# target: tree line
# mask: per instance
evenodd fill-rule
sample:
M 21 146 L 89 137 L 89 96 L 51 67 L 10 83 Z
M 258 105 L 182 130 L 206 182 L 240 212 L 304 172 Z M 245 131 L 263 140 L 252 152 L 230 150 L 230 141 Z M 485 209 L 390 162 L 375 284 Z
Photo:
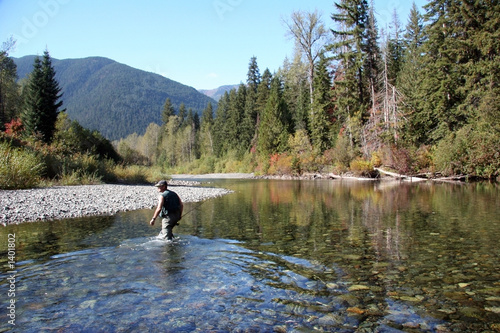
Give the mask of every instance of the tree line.
M 369 175 L 373 167 L 384 165 L 405 173 L 424 173 L 461 174 L 489 178 L 500 175 L 500 111 L 499 94 L 500 4 L 495 1 L 473 1 L 439 0 L 429 1 L 421 15 L 414 3 L 406 27 L 402 26 L 396 13 L 388 30 L 379 30 L 373 10 L 366 0 L 342 0 L 337 3 L 328 28 L 317 12 L 294 12 L 285 24 L 297 48 L 293 59 L 285 59 L 282 67 L 273 74 L 267 68 L 261 73 L 255 56 L 250 59 L 246 83 L 222 96 L 216 111 L 209 104 L 200 118 L 181 107 L 175 111 L 167 100 L 163 109 L 163 124 L 149 127 L 144 137 L 134 136 L 121 140 L 119 151 L 139 152 L 146 162 L 173 168 L 197 168 L 209 172 L 239 169 L 264 173 L 343 172 L 350 171 Z
M 443 0 L 428 1 L 423 15 L 414 4 L 407 23 L 403 28 L 396 13 L 388 30 L 378 28 L 373 9 L 366 0 L 342 0 L 337 2 L 327 24 L 317 12 L 294 12 L 285 24 L 296 46 L 293 58 L 284 60 L 283 66 L 274 73 L 259 68 L 256 57 L 250 57 L 246 82 L 222 96 L 216 109 L 209 103 L 200 115 L 182 104 L 176 110 L 168 98 L 161 112 L 162 124 L 150 124 L 143 136 L 135 134 L 114 143 L 121 158 L 127 163 L 157 166 L 166 170 L 189 172 L 216 172 L 253 171 L 263 174 L 301 174 L 305 172 L 352 172 L 362 175 L 372 175 L 374 167 L 383 166 L 408 174 L 461 174 L 492 179 L 500 175 L 500 110 L 499 95 L 500 3 L 490 0 L 471 1 Z M 47 144 L 73 141 L 72 147 L 87 146 L 84 142 L 106 142 L 98 133 L 76 130 L 81 135 L 64 136 L 59 129 L 79 126 L 65 118 L 53 125 L 61 113 L 60 91 L 51 68 L 48 52 L 34 63 L 34 71 L 22 90 L 16 85 L 15 65 L 8 56 L 9 42 L 3 44 L 0 57 L 0 125 L 6 134 L 22 126 L 25 134 L 31 134 Z M 42 91 L 56 115 L 40 103 Z M 108 144 L 102 144 L 111 156 Z

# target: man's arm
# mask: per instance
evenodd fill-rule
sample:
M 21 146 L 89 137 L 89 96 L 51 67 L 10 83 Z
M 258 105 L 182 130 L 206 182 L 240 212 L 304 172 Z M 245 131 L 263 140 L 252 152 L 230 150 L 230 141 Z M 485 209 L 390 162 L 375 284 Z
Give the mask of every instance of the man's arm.
M 160 213 L 162 209 L 163 205 L 164 197 L 161 195 L 159 195 L 158 204 L 154 214 L 150 222 L 150 225 L 154 225 L 156 219 Z

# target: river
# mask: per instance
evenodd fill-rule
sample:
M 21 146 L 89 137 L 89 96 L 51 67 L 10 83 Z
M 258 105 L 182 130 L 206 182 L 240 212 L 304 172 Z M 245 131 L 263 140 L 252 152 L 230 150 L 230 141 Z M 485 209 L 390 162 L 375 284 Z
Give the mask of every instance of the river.
M 207 185 L 232 189 L 234 193 L 199 203 L 186 203 L 184 218 L 174 232 L 178 238 L 171 244 L 155 239 L 160 227 L 147 225 L 153 210 L 142 210 L 107 216 L 19 224 L 0 228 L 1 264 L 1 313 L 0 331 L 31 332 L 394 332 L 471 332 L 500 330 L 500 188 L 496 183 L 453 184 L 378 182 L 354 182 L 335 180 L 298 181 L 245 179 L 241 180 L 207 179 Z

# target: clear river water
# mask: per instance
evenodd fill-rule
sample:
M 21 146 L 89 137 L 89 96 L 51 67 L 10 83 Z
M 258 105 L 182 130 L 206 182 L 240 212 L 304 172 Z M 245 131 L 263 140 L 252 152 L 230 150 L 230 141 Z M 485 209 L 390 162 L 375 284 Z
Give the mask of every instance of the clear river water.
M 455 184 L 376 182 L 255 180 L 212 180 L 209 185 L 232 189 L 233 193 L 199 203 L 186 203 L 184 212 L 189 212 L 174 231 L 178 238 L 170 244 L 155 238 L 161 227 L 148 225 L 152 209 L 121 213 L 115 215 L 30 223 L 0 227 L 0 331 L 27 332 L 389 332 L 500 332 L 500 187 L 496 183 Z M 15 257 L 9 256 L 9 250 L 15 250 Z

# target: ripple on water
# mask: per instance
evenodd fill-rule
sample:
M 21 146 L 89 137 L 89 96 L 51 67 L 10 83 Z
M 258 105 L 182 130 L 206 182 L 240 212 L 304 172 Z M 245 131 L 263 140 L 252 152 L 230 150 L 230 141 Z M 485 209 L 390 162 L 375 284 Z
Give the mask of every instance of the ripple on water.
M 125 328 L 131 331 L 149 330 L 184 331 L 221 329 L 231 331 L 237 330 L 280 331 L 300 329 L 315 329 L 353 331 L 359 326 L 363 316 L 352 309 L 360 308 L 361 298 L 350 294 L 342 281 L 324 281 L 335 276 L 331 269 L 303 259 L 253 251 L 223 240 L 209 240 L 188 236 L 183 236 L 170 244 L 151 236 L 126 240 L 118 246 L 95 248 L 51 256 L 49 260 L 20 267 L 18 287 L 23 289 L 18 295 L 17 327 L 27 332 L 56 329 L 88 331 Z M 408 307 L 403 310 L 394 301 L 384 321 L 389 322 L 411 322 L 423 320 Z M 425 318 L 432 325 L 438 324 Z

